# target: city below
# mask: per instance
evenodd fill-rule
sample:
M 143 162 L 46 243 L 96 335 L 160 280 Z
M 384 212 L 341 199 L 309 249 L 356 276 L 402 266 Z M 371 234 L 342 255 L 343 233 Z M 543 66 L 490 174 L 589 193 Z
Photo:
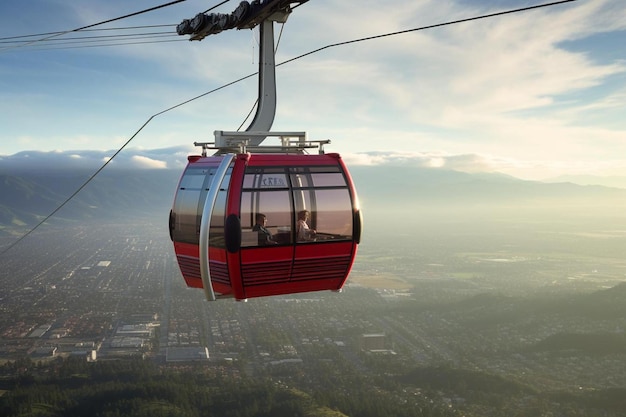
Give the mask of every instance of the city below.
M 142 358 L 173 369 L 181 366 L 213 369 L 234 378 L 261 378 L 278 374 L 282 383 L 319 385 L 311 375 L 302 383 L 302 373 L 309 369 L 327 369 L 319 364 L 333 363 L 365 378 L 388 378 L 392 375 L 408 377 L 414 369 L 441 369 L 470 372 L 526 388 L 507 399 L 521 409 L 536 405 L 542 392 L 574 393 L 578 395 L 626 387 L 626 316 L 622 300 L 626 292 L 623 261 L 574 256 L 535 256 L 527 250 L 490 252 L 485 249 L 497 241 L 483 242 L 484 250 L 445 253 L 436 239 L 450 239 L 425 232 L 424 247 L 407 245 L 402 238 L 381 235 L 375 244 L 363 244 L 349 281 L 341 293 L 326 292 L 253 299 L 243 303 L 230 300 L 207 302 L 201 290 L 187 288 L 180 275 L 164 226 L 147 223 L 139 225 L 117 224 L 44 228 L 28 239 L 9 261 L 3 261 L 0 327 L 0 364 L 27 358 L 39 363 L 69 356 L 91 362 Z M 469 415 L 478 408 L 461 391 L 441 388 L 431 401 Z M 426 394 L 408 383 L 405 392 L 393 394 L 402 398 Z M 455 245 L 463 247 L 465 238 L 459 235 Z M 604 415 L 622 415 L 607 408 Z

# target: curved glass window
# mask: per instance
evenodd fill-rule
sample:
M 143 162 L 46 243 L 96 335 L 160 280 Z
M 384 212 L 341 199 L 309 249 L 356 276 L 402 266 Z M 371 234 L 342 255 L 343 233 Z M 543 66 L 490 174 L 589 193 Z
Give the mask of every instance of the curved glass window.
M 336 240 L 351 240 L 353 227 L 352 208 L 352 200 L 345 176 L 338 166 L 316 166 L 312 167 L 247 167 L 244 179 L 241 206 L 242 247 L 265 245 L 290 244 L 294 241 L 306 243 Z M 259 235 L 259 230 L 262 226 L 266 230 L 260 230 L 263 235 Z M 269 233 L 271 241 L 266 240 Z
M 201 167 L 189 166 L 184 173 L 181 179 L 172 213 L 174 221 L 172 233 L 173 240 L 194 244 L 198 244 L 199 238 L 201 216 L 207 193 L 216 169 L 215 167 Z

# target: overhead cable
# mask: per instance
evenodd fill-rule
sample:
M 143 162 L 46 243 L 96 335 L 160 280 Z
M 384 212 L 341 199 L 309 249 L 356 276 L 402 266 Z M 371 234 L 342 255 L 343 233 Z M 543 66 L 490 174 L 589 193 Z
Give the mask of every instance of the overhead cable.
M 160 25 L 144 25 L 140 26 L 120 27 L 107 28 L 89 29 L 82 29 L 81 32 L 111 31 L 116 30 L 130 30 L 150 28 L 167 27 L 175 26 L 175 24 L 162 24 Z M 20 35 L 5 37 L 0 37 L 0 41 L 13 40 L 27 38 L 46 36 L 51 35 L 55 35 L 69 32 L 58 31 L 54 32 L 50 32 L 35 34 L 24 35 Z
M 139 15 L 145 13 L 154 11 L 162 8 L 171 6 L 180 3 L 187 1 L 188 0 L 174 0 L 174 1 L 150 8 L 118 17 L 110 19 L 78 28 L 52 34 L 43 38 L 36 39 L 21 45 L 16 45 L 0 49 L 0 52 L 15 48 L 27 46 L 39 42 L 43 42 L 56 37 L 61 36 L 68 33 L 76 32 L 87 29 L 97 26 L 116 21 Z
M 521 8 L 467 18 L 446 22 L 410 29 L 366 37 L 327 45 L 300 55 L 276 65 L 282 65 L 297 60 L 306 56 L 314 54 L 323 50 L 335 47 L 392 36 L 404 34 L 423 30 L 446 26 L 500 16 L 510 14 L 522 12 L 530 10 L 548 7 L 578 1 L 576 0 L 561 0 L 555 2 Z

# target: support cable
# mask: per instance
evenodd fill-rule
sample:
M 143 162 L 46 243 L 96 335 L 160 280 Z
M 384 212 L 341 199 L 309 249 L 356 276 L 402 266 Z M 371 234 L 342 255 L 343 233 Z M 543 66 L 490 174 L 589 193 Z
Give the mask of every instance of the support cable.
M 173 0 L 173 1 L 146 9 L 96 23 L 70 30 L 59 32 L 54 32 L 42 38 L 32 40 L 23 44 L 15 45 L 0 49 L 1 52 L 21 47 L 29 46 L 39 42 L 44 42 L 62 35 L 69 33 L 82 31 L 97 26 L 113 22 L 157 10 L 187 1 L 188 0 Z M 209 9 L 210 10 L 224 3 L 223 2 Z
M 578 0 L 561 0 L 555 2 L 521 8 L 472 17 L 441 23 L 405 30 L 393 32 L 377 35 L 331 44 L 325 46 L 308 52 L 282 62 L 277 65 L 282 65 L 316 53 L 329 48 L 382 38 L 392 36 L 419 31 L 429 29 L 447 26 L 499 16 L 521 12 L 535 9 L 548 7 L 576 1 Z

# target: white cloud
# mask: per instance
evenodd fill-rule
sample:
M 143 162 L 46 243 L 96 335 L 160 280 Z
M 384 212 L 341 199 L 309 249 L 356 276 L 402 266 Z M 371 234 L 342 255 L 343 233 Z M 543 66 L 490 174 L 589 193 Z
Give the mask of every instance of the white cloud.
M 623 176 L 626 171 L 626 158 L 608 161 L 601 163 L 584 161 L 574 162 L 564 159 L 543 159 L 504 158 L 488 154 L 451 154 L 443 152 L 361 152 L 343 154 L 342 157 L 348 166 L 371 165 L 409 165 L 417 167 L 437 168 L 460 171 L 470 173 L 501 173 L 529 180 L 544 180 L 558 176 L 563 172 L 568 172 L 573 175 L 602 176 Z
M 139 167 L 149 169 L 163 169 L 167 168 L 167 163 L 164 161 L 155 160 L 145 156 L 139 155 L 134 155 L 129 159 L 133 162 Z
M 173 148 L 151 149 L 153 150 L 132 148 L 122 151 L 111 160 L 116 151 L 75 151 L 31 151 L 21 152 L 13 155 L 0 157 L 0 167 L 8 172 L 19 170 L 35 170 L 39 171 L 52 170 L 87 170 L 95 172 L 107 163 L 106 169 L 178 169 L 182 170 L 186 165 L 186 156 L 191 153 L 189 147 L 171 147 Z

